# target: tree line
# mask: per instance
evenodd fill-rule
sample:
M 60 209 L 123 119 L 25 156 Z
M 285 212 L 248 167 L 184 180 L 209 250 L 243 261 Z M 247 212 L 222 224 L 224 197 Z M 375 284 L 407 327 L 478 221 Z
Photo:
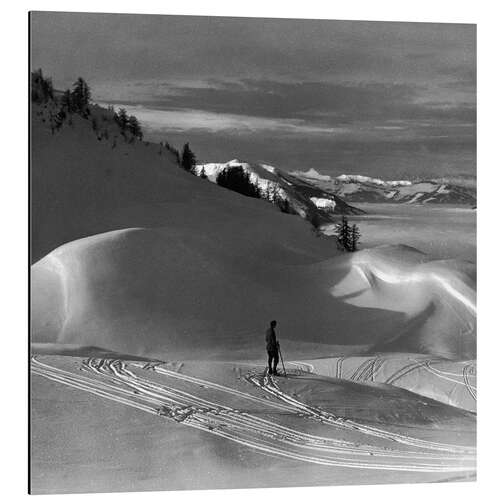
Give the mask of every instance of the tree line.
M 34 103 L 41 104 L 46 104 L 50 102 L 59 106 L 56 112 L 50 111 L 50 115 L 49 119 L 52 132 L 60 129 L 66 119 L 72 124 L 71 116 L 74 114 L 78 115 L 85 119 L 91 118 L 91 91 L 89 85 L 82 77 L 78 77 L 72 86 L 72 89 L 66 89 L 60 96 L 56 98 L 55 93 L 51 79 L 44 76 L 42 70 L 39 69 L 32 72 L 31 77 L 31 98 Z M 128 132 L 133 140 L 137 138 L 142 141 L 143 133 L 139 121 L 135 116 L 127 114 L 126 110 L 122 108 L 116 114 L 112 107 L 110 109 L 113 113 L 114 120 L 118 125 L 123 135 Z M 92 119 L 92 127 L 97 133 L 97 120 L 94 116 Z

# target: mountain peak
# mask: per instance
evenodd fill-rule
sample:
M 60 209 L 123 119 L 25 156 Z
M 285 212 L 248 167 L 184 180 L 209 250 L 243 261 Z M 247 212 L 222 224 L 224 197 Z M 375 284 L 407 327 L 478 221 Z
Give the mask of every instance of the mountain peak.
M 236 158 L 234 159 L 233 159 L 228 162 L 227 163 L 228 166 L 235 166 L 242 165 L 244 162 Z

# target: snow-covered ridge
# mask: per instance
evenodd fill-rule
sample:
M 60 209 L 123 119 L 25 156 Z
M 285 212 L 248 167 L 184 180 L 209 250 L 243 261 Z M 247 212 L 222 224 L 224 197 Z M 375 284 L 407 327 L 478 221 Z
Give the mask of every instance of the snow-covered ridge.
M 194 171 L 199 177 L 203 171 L 208 180 L 215 183 L 219 174 L 226 169 L 241 167 L 244 171 L 248 173 L 250 182 L 259 188 L 262 197 L 288 211 L 307 219 L 314 213 L 318 213 L 322 217 L 328 220 L 333 213 L 363 213 L 357 209 L 348 205 L 336 195 L 328 192 L 312 183 L 312 179 L 325 178 L 332 179 L 328 176 L 322 176 L 312 168 L 309 172 L 312 176 L 311 183 L 291 175 L 269 164 L 257 164 L 245 162 L 238 159 L 234 159 L 225 163 L 208 163 L 195 165 Z
M 403 180 L 385 181 L 378 178 L 374 178 L 367 176 L 359 175 L 343 174 L 335 178 L 342 182 L 354 182 L 374 184 L 382 186 L 408 186 L 412 185 L 412 182 L 408 180 Z
M 208 179 L 212 182 L 216 182 L 219 173 L 228 168 L 240 167 L 249 174 L 250 182 L 258 187 L 262 193 L 271 193 L 275 196 L 279 196 L 283 200 L 288 198 L 287 194 L 277 181 L 261 177 L 253 167 L 249 163 L 241 161 L 237 159 L 234 159 L 225 163 L 211 163 L 196 165 L 194 170 L 199 177 L 203 169 Z M 276 169 L 268 165 L 260 165 L 263 169 L 272 174 L 276 174 Z
M 331 176 L 327 175 L 323 175 L 313 168 L 308 169 L 310 170 L 304 172 L 298 171 L 291 172 L 293 176 L 294 175 L 297 175 L 303 177 L 304 177 L 315 180 L 324 181 L 330 181 L 332 180 Z
M 344 174 L 334 177 L 323 175 L 312 169 L 303 172 L 297 171 L 290 175 L 310 183 L 330 194 L 334 194 L 340 197 L 348 203 L 373 202 L 410 203 L 414 204 L 437 203 L 462 204 L 476 206 L 476 191 L 473 182 L 465 183 L 460 180 L 455 184 L 453 178 L 448 182 L 444 182 L 445 179 L 397 180 L 387 180 L 363 175 L 349 174 Z
M 340 182 L 347 183 L 355 182 L 356 183 L 374 184 L 380 186 L 408 186 L 412 185 L 412 181 L 406 180 L 392 180 L 388 181 L 363 175 L 349 174 L 343 174 L 333 178 L 328 175 L 323 175 L 313 168 L 306 171 L 295 171 L 291 174 L 304 178 L 307 178 L 312 180 L 329 182 L 336 180 Z

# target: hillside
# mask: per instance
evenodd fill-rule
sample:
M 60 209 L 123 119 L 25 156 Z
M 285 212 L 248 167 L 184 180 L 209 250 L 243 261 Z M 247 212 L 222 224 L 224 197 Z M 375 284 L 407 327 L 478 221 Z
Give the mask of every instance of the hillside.
M 460 204 L 469 205 L 475 207 L 476 203 L 476 197 L 475 182 L 466 182 L 461 179 L 427 179 L 417 181 L 403 180 L 388 181 L 361 175 L 342 175 L 335 177 L 319 174 L 314 168 L 304 172 L 296 171 L 291 174 L 295 177 L 310 183 L 328 193 L 336 195 L 350 203 L 371 202 L 405 203 Z
M 330 254 L 332 243 L 313 237 L 310 225 L 296 217 L 281 213 L 274 207 L 262 200 L 248 198 L 204 181 L 180 169 L 172 152 L 164 146 L 123 137 L 109 112 L 98 107 L 91 108 L 92 116 L 87 120 L 74 113 L 59 130 L 52 133 L 49 124 L 49 115 L 55 111 L 50 105 L 33 105 L 32 120 L 32 158 L 31 169 L 32 261 L 35 262 L 62 244 L 81 238 L 113 230 L 135 227 L 155 227 L 182 228 L 188 233 L 204 228 L 214 234 L 222 227 L 236 231 L 243 226 L 250 235 L 253 228 L 269 226 L 267 241 L 272 246 L 281 247 L 291 240 L 299 253 L 312 254 L 314 260 Z M 97 130 L 93 130 L 93 119 L 97 120 Z
M 212 182 L 217 182 L 217 177 L 220 173 L 231 169 L 240 168 L 249 175 L 249 181 L 260 189 L 261 197 L 281 207 L 283 211 L 297 214 L 303 218 L 309 220 L 317 218 L 320 223 L 335 221 L 334 215 L 343 214 L 362 214 L 364 211 L 349 205 L 337 195 L 329 193 L 309 182 L 290 175 L 274 166 L 263 164 L 252 164 L 234 159 L 226 163 L 210 163 L 197 165 L 195 170 L 198 176 L 203 173 Z

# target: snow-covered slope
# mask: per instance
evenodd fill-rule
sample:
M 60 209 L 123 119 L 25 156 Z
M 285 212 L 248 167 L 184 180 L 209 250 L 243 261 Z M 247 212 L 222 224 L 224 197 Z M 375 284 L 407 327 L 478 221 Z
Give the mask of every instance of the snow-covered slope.
M 201 228 L 208 228 L 215 237 L 221 227 L 227 226 L 236 231 L 243 226 L 251 234 L 251 227 L 267 229 L 276 236 L 268 236 L 268 241 L 280 247 L 280 241 L 291 242 L 298 252 L 306 255 L 310 252 L 317 257 L 328 255 L 333 245 L 312 235 L 310 225 L 298 217 L 284 214 L 265 201 L 242 196 L 196 177 L 179 168 L 172 153 L 158 144 L 137 141 L 130 143 L 124 140 L 109 114 L 100 108 L 91 111 L 97 116 L 98 132 L 92 131 L 92 122 L 74 114 L 71 125 L 67 121 L 60 130 L 52 134 L 47 121 L 50 109 L 34 105 L 32 133 L 32 262 L 37 261 L 62 244 L 81 238 L 109 231 L 133 227 L 157 227 L 184 228 L 187 235 L 196 232 Z
M 419 352 L 449 358 L 474 359 L 476 355 L 476 303 L 475 266 L 468 262 L 457 260 L 433 261 L 425 254 L 404 245 L 382 246 L 356 253 L 343 264 L 347 272 L 344 278 L 331 289 L 332 293 L 346 302 L 364 308 L 380 308 L 386 310 L 398 311 L 406 315 L 408 323 L 393 336 L 378 340 L 373 348 L 378 351 Z
M 472 359 L 475 352 L 475 290 L 468 270 L 459 262 L 425 262 L 425 256 L 415 251 L 390 247 L 376 251 L 362 251 L 350 256 L 327 259 L 321 243 L 316 250 L 307 237 L 294 230 L 255 224 L 252 219 L 242 220 L 238 226 L 229 216 L 223 221 L 187 227 L 171 223 L 159 228 L 119 230 L 75 241 L 57 249 L 32 267 L 33 342 L 87 345 L 137 355 L 144 355 L 162 359 L 171 355 L 178 359 L 254 359 L 262 354 L 262 337 L 268 320 L 278 319 L 280 336 L 289 358 L 300 359 L 338 354 L 340 345 L 361 347 L 368 352 L 388 351 L 422 353 L 454 359 Z M 332 243 L 330 253 L 336 255 Z
M 476 382 L 476 360 L 452 361 L 421 354 L 399 354 L 378 353 L 371 356 L 344 356 L 340 357 L 303 360 L 294 364 L 310 372 L 325 376 L 357 382 L 375 384 L 381 384 L 399 387 L 449 405 L 475 412 L 477 395 Z
M 266 201 L 243 196 L 180 170 L 166 150 L 154 144 L 124 142 L 109 125 L 108 139 L 92 130 L 89 121 L 78 117 L 53 135 L 46 125 L 41 114 L 33 122 L 33 209 L 32 326 L 33 342 L 95 346 L 124 353 L 157 357 L 250 359 L 262 356 L 262 333 L 270 319 L 277 318 L 288 356 L 297 358 L 338 354 L 339 345 L 434 354 L 449 357 L 468 357 L 475 349 L 473 285 L 461 263 L 422 263 L 422 254 L 384 249 L 339 257 L 332 238 L 317 237 L 303 219 L 280 212 Z M 299 180 L 294 186 L 295 192 L 318 192 Z M 274 180 L 270 166 L 259 170 L 259 178 Z M 282 175 L 279 186 L 287 185 L 288 176 Z
M 332 214 L 363 214 L 362 210 L 349 205 L 337 195 L 329 193 L 313 185 L 305 179 L 299 179 L 273 166 L 265 164 L 252 164 L 234 159 L 226 163 L 212 163 L 200 164 L 196 166 L 196 172 L 199 176 L 203 171 L 211 182 L 215 182 L 219 173 L 230 168 L 240 167 L 248 173 L 252 184 L 258 186 L 264 199 L 275 203 L 286 200 L 291 211 L 299 215 L 303 218 L 311 219 L 313 215 L 317 215 L 320 221 L 333 221 Z
M 293 172 L 293 176 L 311 183 L 327 192 L 341 197 L 349 203 L 370 202 L 413 203 L 438 203 L 463 204 L 475 206 L 476 202 L 476 192 L 473 183 L 454 182 L 453 179 L 435 179 L 414 181 L 406 180 L 384 180 L 361 175 L 348 175 L 344 174 L 337 177 L 319 174 L 314 168 L 304 172 L 299 171 Z

